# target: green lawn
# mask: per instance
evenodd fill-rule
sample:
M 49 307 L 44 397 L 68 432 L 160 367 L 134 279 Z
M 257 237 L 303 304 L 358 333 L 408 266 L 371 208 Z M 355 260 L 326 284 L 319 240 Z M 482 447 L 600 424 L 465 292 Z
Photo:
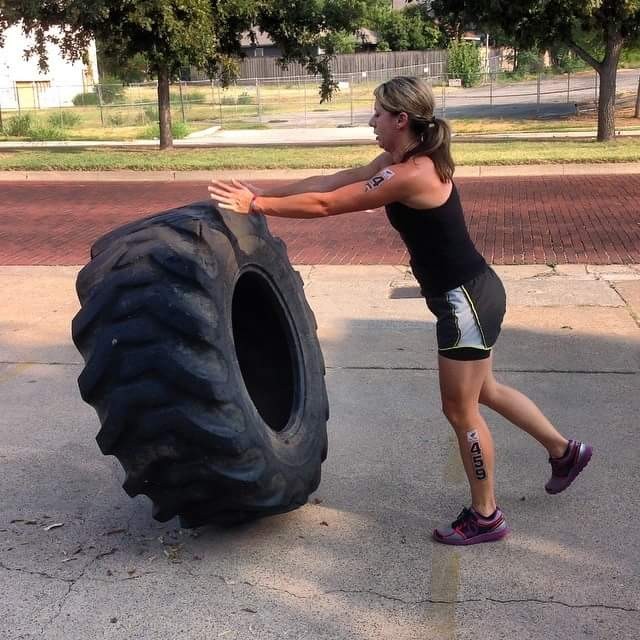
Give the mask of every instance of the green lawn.
M 369 162 L 380 150 L 373 145 L 331 147 L 329 153 L 327 147 L 257 147 L 193 149 L 176 149 L 166 152 L 150 150 L 68 149 L 44 150 L 25 150 L 0 152 L 0 170 L 75 170 L 82 171 L 127 169 L 134 170 L 273 169 L 296 168 L 304 169 L 349 167 Z M 544 142 L 512 141 L 485 143 L 454 142 L 452 149 L 457 165 L 508 165 L 574 163 L 633 162 L 640 158 L 640 140 L 627 138 L 608 143 L 599 143 L 591 141 L 556 141 Z

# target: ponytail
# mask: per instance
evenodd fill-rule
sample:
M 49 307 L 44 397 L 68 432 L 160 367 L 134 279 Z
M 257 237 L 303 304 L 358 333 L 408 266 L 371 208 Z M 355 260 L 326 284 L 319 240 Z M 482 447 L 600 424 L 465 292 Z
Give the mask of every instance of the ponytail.
M 451 181 L 455 167 L 450 148 L 451 142 L 451 128 L 446 120 L 433 116 L 427 119 L 410 117 L 410 126 L 418 141 L 404 156 L 403 161 L 415 156 L 427 156 L 433 161 L 438 178 L 444 183 Z

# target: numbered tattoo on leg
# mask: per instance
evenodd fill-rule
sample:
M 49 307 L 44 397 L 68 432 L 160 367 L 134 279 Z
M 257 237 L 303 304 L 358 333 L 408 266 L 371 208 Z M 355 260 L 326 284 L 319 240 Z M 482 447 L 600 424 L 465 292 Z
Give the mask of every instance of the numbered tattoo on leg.
M 481 448 L 479 440 L 479 436 L 477 431 L 471 431 L 466 434 L 468 444 L 469 444 L 475 477 L 479 480 L 484 480 L 487 476 Z

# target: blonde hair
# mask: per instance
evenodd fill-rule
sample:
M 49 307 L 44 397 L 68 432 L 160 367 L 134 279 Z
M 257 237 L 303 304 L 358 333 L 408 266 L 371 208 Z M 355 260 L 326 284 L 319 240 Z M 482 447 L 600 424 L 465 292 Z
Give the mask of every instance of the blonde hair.
M 403 162 L 414 156 L 427 156 L 433 161 L 437 174 L 442 182 L 449 182 L 452 178 L 455 166 L 450 150 L 451 136 L 450 125 L 443 119 L 434 116 L 435 100 L 432 92 L 426 81 L 416 77 L 400 76 L 392 79 L 378 86 L 374 91 L 374 95 L 383 109 L 395 115 L 403 112 L 408 115 L 410 130 L 416 136 L 417 142 L 404 156 Z

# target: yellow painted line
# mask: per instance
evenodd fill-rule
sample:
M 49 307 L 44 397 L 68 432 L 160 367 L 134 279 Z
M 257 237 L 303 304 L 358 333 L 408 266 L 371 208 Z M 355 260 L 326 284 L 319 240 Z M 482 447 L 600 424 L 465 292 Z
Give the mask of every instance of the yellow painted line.
M 431 564 L 431 599 L 434 603 L 429 609 L 429 628 L 433 633 L 432 638 L 439 640 L 456 640 L 456 602 L 458 597 L 460 578 L 460 555 L 455 549 L 433 542 Z M 447 460 L 443 471 L 445 487 L 463 483 L 466 477 L 460 458 L 457 439 L 452 431 L 449 436 Z
M 431 582 L 431 599 L 442 603 L 432 604 L 432 614 L 431 627 L 434 633 L 433 637 L 439 640 L 456 640 L 456 622 L 455 618 L 456 608 L 456 601 L 458 596 L 460 573 L 460 557 L 458 552 L 438 544 L 433 550 L 432 555 Z
M 444 473 L 445 477 L 445 486 L 452 485 L 461 484 L 466 481 L 466 477 L 461 459 L 460 458 L 458 443 L 456 436 L 451 432 L 450 439 L 450 444 L 448 448 L 448 455 Z
M 30 368 L 35 365 L 32 363 L 19 363 L 5 371 L 0 374 L 0 384 L 4 383 L 17 377 Z

